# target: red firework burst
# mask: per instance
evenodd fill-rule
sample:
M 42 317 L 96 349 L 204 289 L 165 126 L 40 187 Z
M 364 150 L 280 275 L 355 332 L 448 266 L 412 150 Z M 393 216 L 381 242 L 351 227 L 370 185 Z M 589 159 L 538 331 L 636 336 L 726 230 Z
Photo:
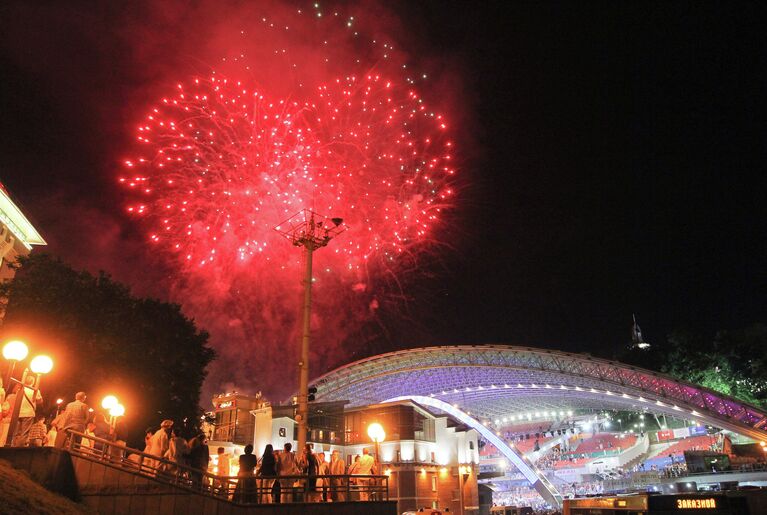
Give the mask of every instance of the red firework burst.
M 343 217 L 349 229 L 347 235 L 335 245 L 342 267 L 356 270 L 374 255 L 392 261 L 399 254 L 429 240 L 452 196 L 452 146 L 444 116 L 430 111 L 412 86 L 372 73 L 359 77 L 352 75 L 317 86 L 313 94 L 301 101 L 275 98 L 252 84 L 211 73 L 210 77 L 194 79 L 189 85 L 178 84 L 176 94 L 162 99 L 139 126 L 137 139 L 144 147 L 138 157 L 125 162 L 133 174 L 119 180 L 144 198 L 127 208 L 130 212 L 151 217 L 156 225 L 149 238 L 156 243 L 166 242 L 189 262 L 201 266 L 216 261 L 226 264 L 259 256 L 269 261 L 280 237 L 272 230 L 277 223 L 304 207 Z

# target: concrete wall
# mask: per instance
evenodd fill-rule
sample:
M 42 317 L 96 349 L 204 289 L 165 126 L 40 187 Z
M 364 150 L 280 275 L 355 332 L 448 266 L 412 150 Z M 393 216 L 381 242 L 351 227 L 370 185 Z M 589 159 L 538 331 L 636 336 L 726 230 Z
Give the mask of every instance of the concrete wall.
M 50 447 L 36 448 L 24 448 L 2 447 L 0 451 L 0 459 L 10 462 L 14 468 L 26 471 L 33 480 L 49 490 L 74 500 L 78 500 L 78 487 L 74 474 L 72 462 L 68 453 Z
M 389 485 L 389 498 L 398 502 L 397 512 L 414 511 L 418 509 L 435 507 L 443 510 L 448 507 L 451 513 L 462 515 L 472 510 L 461 511 L 461 499 L 465 507 L 478 506 L 478 488 L 476 478 L 478 468 L 472 467 L 459 479 L 459 466 L 445 467 L 429 465 L 399 464 L 390 466 Z M 463 486 L 463 497 L 460 490 Z
M 72 458 L 82 501 L 102 514 L 123 513 L 129 514 L 150 513 L 162 515 L 193 515 L 197 514 L 212 515 L 247 514 L 283 514 L 322 515 L 331 513 L 336 514 L 349 515 L 363 511 L 368 515 L 396 515 L 396 502 L 372 502 L 361 505 L 357 503 L 333 503 L 325 504 L 317 503 L 282 505 L 240 506 L 215 498 L 189 492 L 183 488 L 165 484 L 150 478 L 126 472 L 104 464 L 77 457 Z

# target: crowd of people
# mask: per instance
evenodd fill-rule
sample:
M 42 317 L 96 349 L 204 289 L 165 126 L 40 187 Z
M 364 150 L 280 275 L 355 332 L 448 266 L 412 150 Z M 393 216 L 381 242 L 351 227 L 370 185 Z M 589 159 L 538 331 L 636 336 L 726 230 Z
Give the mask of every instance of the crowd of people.
M 94 412 L 85 404 L 86 396 L 85 392 L 78 392 L 75 396 L 75 400 L 67 405 L 62 411 L 58 409 L 49 422 L 45 414 L 37 412 L 43 401 L 40 391 L 34 388 L 34 378 L 27 375 L 23 388 L 21 384 L 16 384 L 7 395 L 0 381 L 0 447 L 5 446 L 10 437 L 12 446 L 20 447 L 63 446 L 68 430 L 83 432 L 89 431 L 95 436 L 108 439 L 112 429 L 102 414 Z M 12 435 L 9 434 L 12 418 L 17 411 L 16 425 Z
M 253 455 L 253 445 L 247 445 L 238 459 L 239 472 L 232 478 L 232 458 L 223 447 L 217 449 L 215 474 L 209 474 L 211 460 L 207 436 L 201 433 L 189 439 L 184 438 L 180 429 L 169 419 L 163 420 L 158 429 L 149 428 L 145 433 L 145 444 L 143 452 L 124 456 L 129 451 L 123 442 L 117 441 L 113 426 L 108 423 L 104 415 L 91 409 L 86 403 L 86 392 L 78 392 L 73 401 L 57 411 L 50 421 L 42 414 L 37 413 L 43 398 L 30 381 L 23 389 L 18 384 L 7 397 L 0 384 L 0 447 L 6 444 L 16 402 L 20 402 L 13 437 L 13 446 L 46 446 L 65 447 L 68 437 L 72 436 L 74 446 L 82 451 L 111 458 L 106 451 L 106 442 L 117 442 L 121 458 L 133 462 L 137 470 L 151 476 L 174 476 L 198 488 L 211 489 L 244 503 L 291 502 L 300 500 L 306 502 L 325 502 L 342 501 L 351 496 L 356 500 L 369 500 L 373 478 L 365 477 L 377 474 L 377 463 L 367 448 L 348 465 L 335 450 L 328 457 L 324 452 L 314 453 L 310 443 L 297 456 L 289 442 L 280 450 L 274 450 L 272 445 L 267 445 L 260 459 Z M 350 479 L 341 476 L 358 476 Z M 71 435 L 73 431 L 82 435 Z
M 377 474 L 377 463 L 366 448 L 348 467 L 336 449 L 328 457 L 324 452 L 314 453 L 311 444 L 307 444 L 300 455 L 293 452 L 291 443 L 287 442 L 281 450 L 275 450 L 271 444 L 267 444 L 260 458 L 253 454 L 253 445 L 247 444 L 238 459 L 238 471 L 236 476 L 232 476 L 232 456 L 222 447 L 217 448 L 215 474 L 209 472 L 211 461 L 207 437 L 202 433 L 188 440 L 182 437 L 179 429 L 175 428 L 172 420 L 163 420 L 158 431 L 147 430 L 145 437 L 145 448 L 142 454 L 128 457 L 136 462 L 139 470 L 150 475 L 172 475 L 194 487 L 212 491 L 241 503 L 329 502 L 345 501 L 348 494 L 355 500 L 369 500 L 373 478 L 364 477 Z M 360 476 L 348 478 L 333 476 Z
M 348 468 L 338 451 L 334 450 L 329 457 L 323 452 L 315 453 L 311 444 L 306 444 L 301 454 L 297 455 L 292 450 L 292 444 L 287 442 L 281 450 L 275 450 L 271 444 L 267 445 L 261 457 L 257 459 L 253 452 L 253 445 L 247 445 L 239 459 L 239 472 L 235 489 L 232 496 L 235 501 L 246 503 L 329 502 L 346 501 L 349 494 L 355 500 L 365 501 L 370 499 L 370 487 L 375 478 L 364 477 L 377 474 L 377 463 L 368 450 L 364 449 L 362 455 L 358 455 Z M 221 456 L 219 458 L 218 473 L 223 476 Z M 340 476 L 361 476 L 352 479 Z

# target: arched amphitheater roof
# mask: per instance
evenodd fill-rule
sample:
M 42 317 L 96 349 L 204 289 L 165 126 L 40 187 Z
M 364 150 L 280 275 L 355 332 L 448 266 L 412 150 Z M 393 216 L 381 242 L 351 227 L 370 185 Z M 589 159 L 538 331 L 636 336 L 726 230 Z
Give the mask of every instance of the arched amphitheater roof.
M 527 347 L 503 345 L 463 345 L 417 348 L 377 355 L 337 368 L 314 381 L 317 401 L 347 400 L 354 406 L 377 403 L 396 398 L 417 396 L 428 397 L 456 406 L 479 421 L 489 423 L 503 417 L 538 410 L 556 411 L 586 409 L 642 410 L 701 422 L 759 439 L 767 440 L 767 413 L 753 406 L 699 386 L 675 380 L 668 376 L 616 362 L 592 357 L 588 355 Z

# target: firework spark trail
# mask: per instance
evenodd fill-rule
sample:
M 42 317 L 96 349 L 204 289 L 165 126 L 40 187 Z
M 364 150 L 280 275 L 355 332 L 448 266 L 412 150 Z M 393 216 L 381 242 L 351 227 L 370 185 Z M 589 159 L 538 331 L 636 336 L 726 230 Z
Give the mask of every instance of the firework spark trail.
M 126 170 L 120 180 L 133 199 L 127 210 L 143 218 L 154 244 L 175 254 L 187 278 L 176 293 L 212 331 L 244 331 L 239 336 L 267 355 L 295 337 L 292 322 L 297 306 L 291 294 L 298 286 L 300 255 L 274 229 L 278 223 L 304 208 L 343 218 L 349 230 L 321 254 L 315 271 L 318 305 L 312 324 L 341 342 L 378 306 L 373 282 L 385 274 L 399 282 L 402 265 L 439 240 L 443 212 L 452 206 L 454 192 L 453 139 L 445 117 L 429 108 L 411 79 L 393 72 L 405 66 L 356 63 L 346 73 L 320 77 L 323 81 L 310 86 L 303 85 L 287 94 L 270 91 L 257 66 L 241 54 L 227 73 L 212 71 L 176 85 L 174 93 L 161 99 L 138 125 L 136 156 L 125 161 Z M 210 312 L 228 312 L 227 324 L 205 319 Z M 189 285 L 206 292 L 204 302 L 189 295 Z M 277 64 L 285 60 L 284 52 L 275 52 Z M 394 50 L 385 43 L 386 57 Z
M 267 100 L 262 92 L 248 89 L 242 82 L 213 76 L 207 80 L 196 79 L 190 91 L 179 83 L 177 96 L 163 99 L 138 129 L 138 141 L 149 147 L 149 152 L 125 164 L 138 173 L 119 180 L 145 195 L 146 201 L 130 206 L 128 211 L 151 216 L 160 227 L 149 236 L 153 242 L 169 241 L 189 262 L 202 266 L 215 260 L 247 259 L 278 243 L 272 230 L 276 222 L 305 207 L 344 215 L 351 230 L 339 253 L 347 269 L 358 269 L 369 257 L 381 254 L 389 258 L 427 238 L 453 191 L 448 180 L 454 172 L 451 163 L 452 142 L 443 136 L 446 126 L 440 114 L 432 117 L 411 87 L 398 99 L 395 85 L 379 76 L 353 77 L 318 87 L 317 101 Z

